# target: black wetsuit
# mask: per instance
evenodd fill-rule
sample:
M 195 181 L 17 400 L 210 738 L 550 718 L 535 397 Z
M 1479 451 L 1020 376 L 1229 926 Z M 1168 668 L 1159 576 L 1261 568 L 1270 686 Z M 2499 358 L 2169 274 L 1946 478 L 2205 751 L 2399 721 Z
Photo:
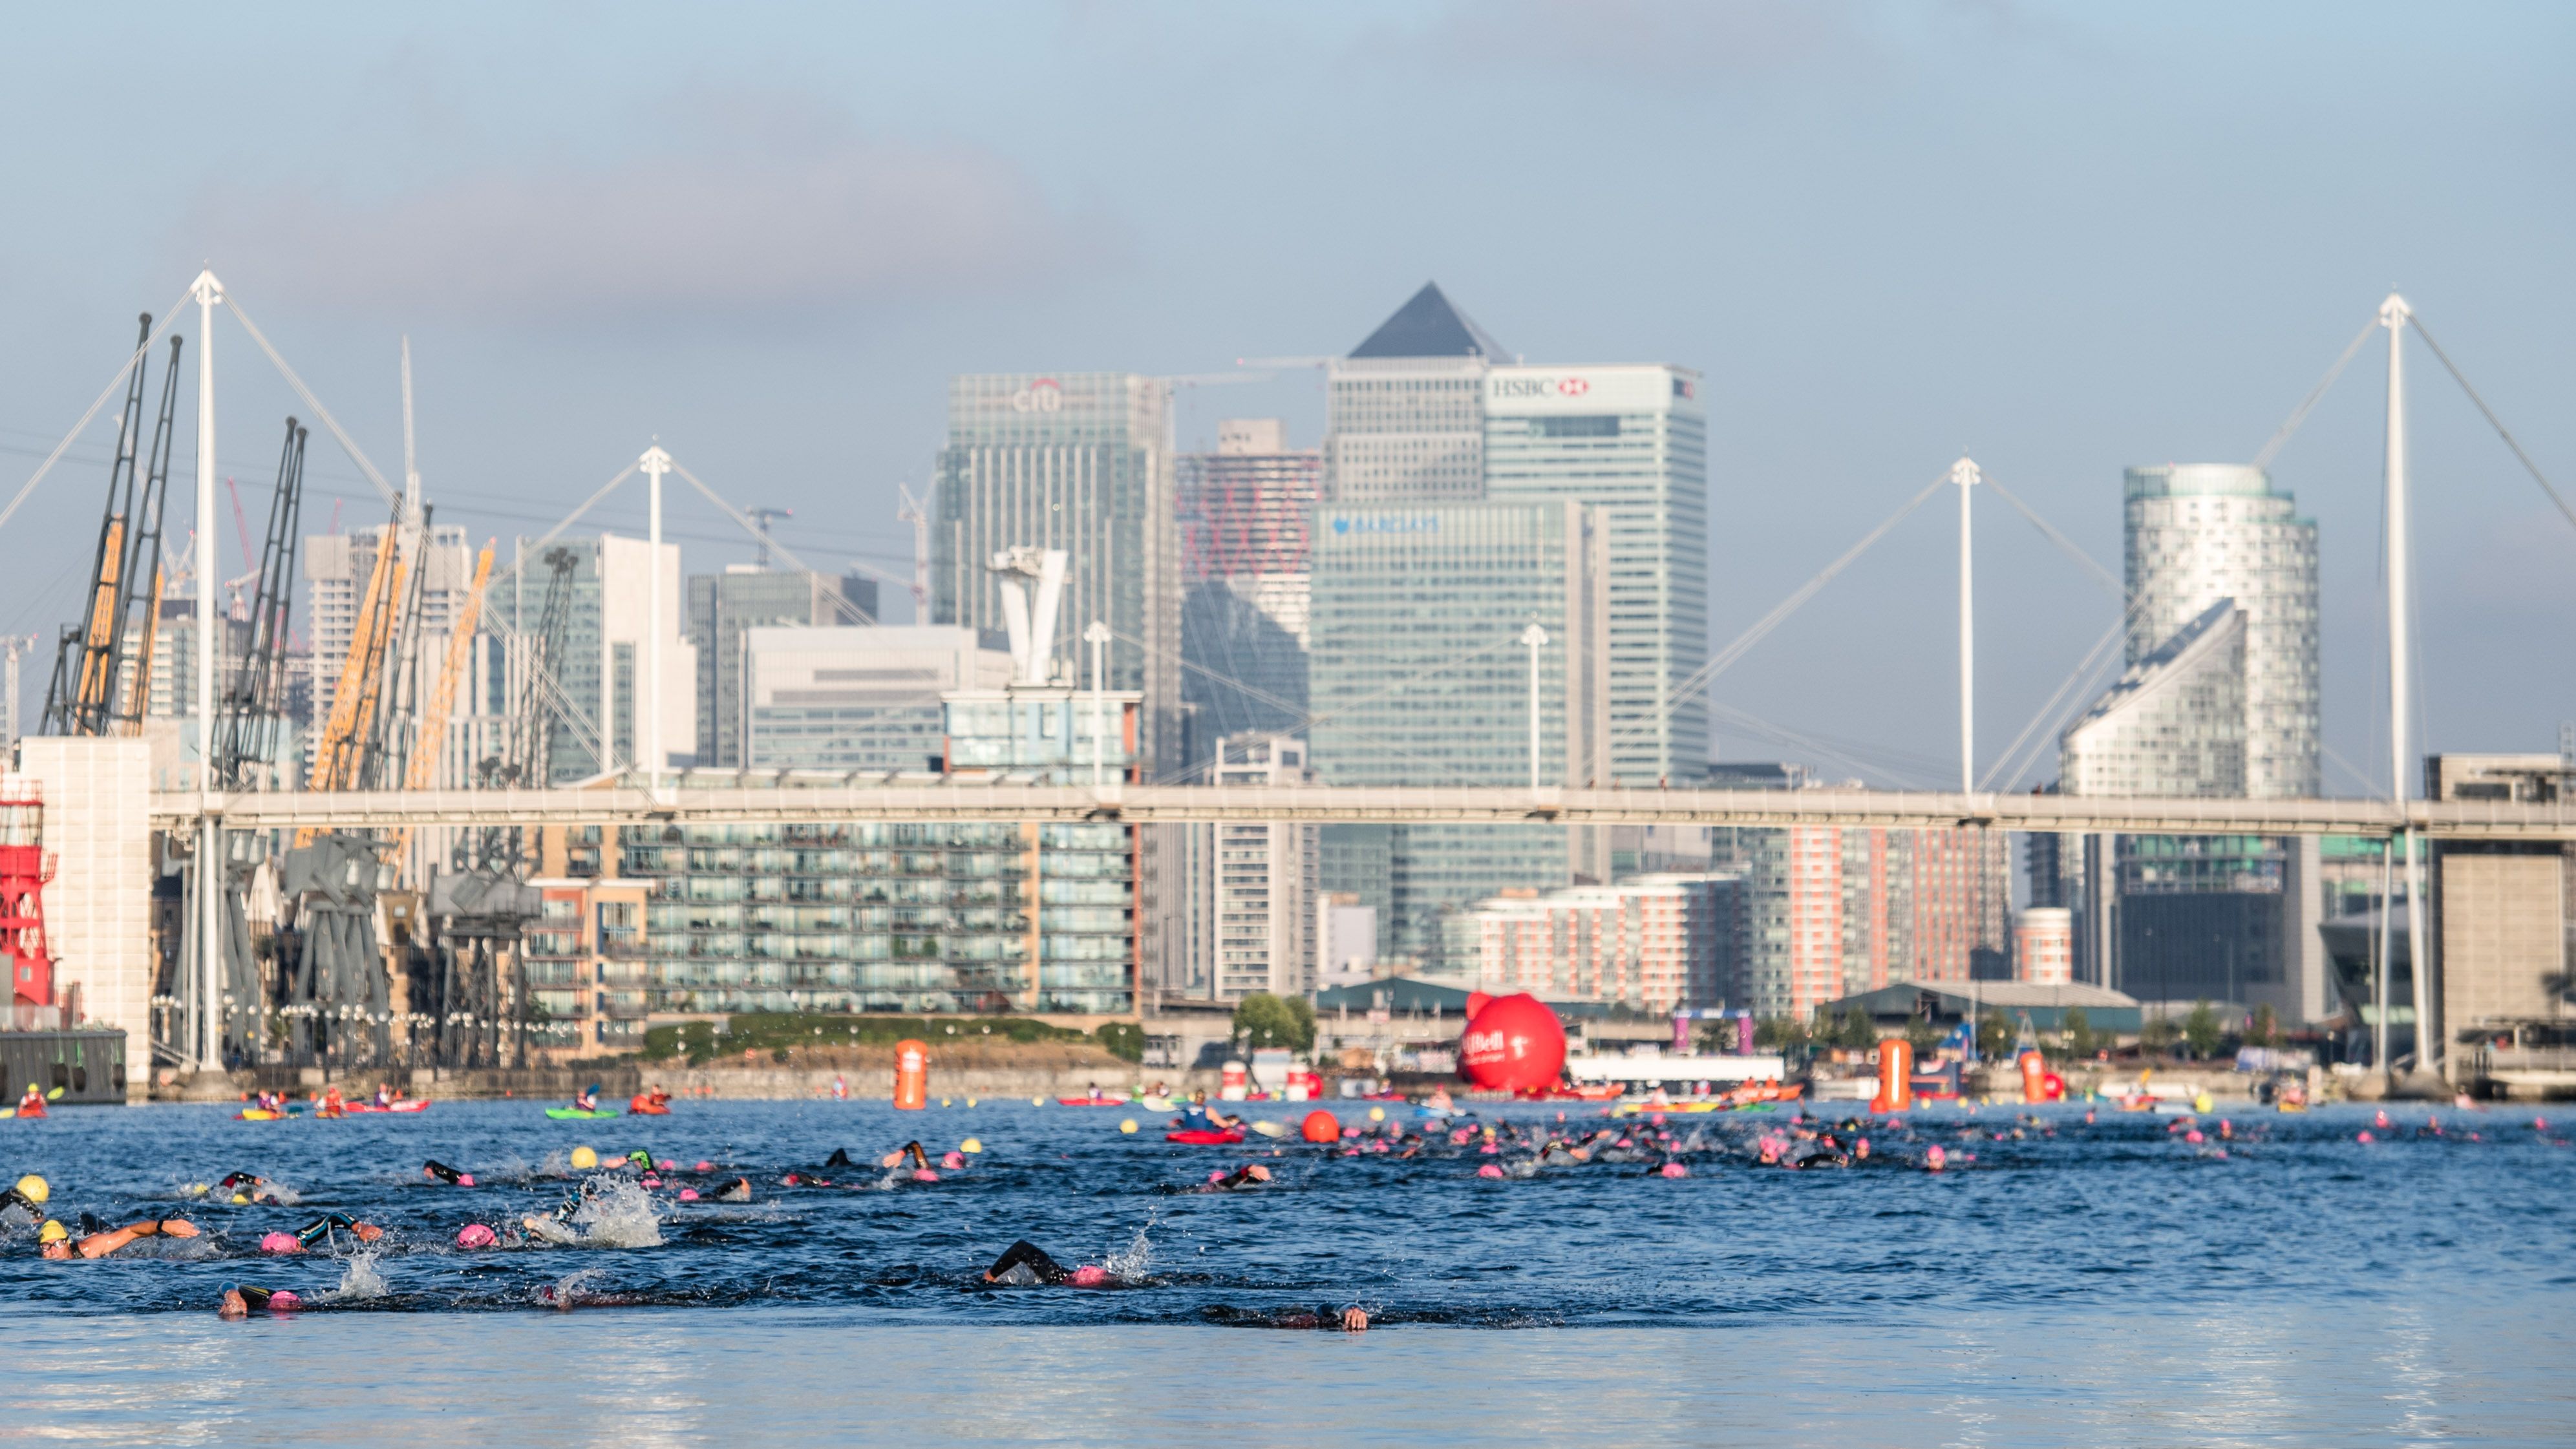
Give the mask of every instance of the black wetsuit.
M 823 1165 L 827 1168 L 836 1168 L 858 1166 L 850 1157 L 846 1148 L 837 1148 Z
M 265 1310 L 277 1291 L 248 1285 L 235 1285 L 233 1290 L 239 1294 L 248 1308 L 254 1310 Z
M 424 1173 L 434 1176 L 452 1185 L 459 1183 L 464 1174 L 457 1169 L 448 1166 L 435 1160 L 431 1160 L 424 1163 Z
M 1060 1265 L 1043 1250 L 1023 1239 L 1010 1245 L 984 1274 L 987 1281 L 999 1281 L 1024 1266 L 1039 1283 L 1059 1286 L 1070 1278 L 1071 1272 Z
M 45 1217 L 42 1206 L 17 1188 L 13 1186 L 0 1191 L 0 1213 L 12 1208 L 23 1209 L 31 1218 L 40 1221 Z
M 360 1222 L 346 1214 L 337 1211 L 324 1214 L 297 1231 L 295 1235 L 299 1243 L 309 1249 L 318 1241 L 326 1239 L 334 1228 L 355 1232 L 360 1226 Z

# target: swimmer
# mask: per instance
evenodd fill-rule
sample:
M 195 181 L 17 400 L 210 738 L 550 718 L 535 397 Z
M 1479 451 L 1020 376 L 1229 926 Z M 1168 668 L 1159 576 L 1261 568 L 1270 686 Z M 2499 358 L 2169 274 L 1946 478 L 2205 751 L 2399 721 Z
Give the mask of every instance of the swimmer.
M 827 1168 L 843 1168 L 858 1166 L 850 1156 L 846 1148 L 836 1148 L 823 1165 Z
M 1209 1183 L 1201 1190 L 1209 1192 L 1234 1191 L 1270 1182 L 1273 1177 L 1266 1167 L 1256 1163 L 1246 1165 L 1229 1174 L 1212 1174 Z
M 888 1153 L 879 1160 L 880 1166 L 890 1169 L 898 1168 L 908 1155 L 915 1170 L 928 1170 L 930 1166 L 926 1151 L 917 1140 L 908 1143 L 896 1150 Z
M 328 1241 L 335 1230 L 347 1230 L 362 1243 L 371 1243 L 383 1237 L 383 1228 L 360 1221 L 344 1213 L 332 1212 L 321 1215 L 293 1234 L 271 1233 L 264 1236 L 260 1244 L 264 1252 L 295 1253 L 309 1251 L 315 1243 Z
M 1067 1270 L 1042 1250 L 1024 1239 L 1013 1243 L 982 1275 L 983 1282 L 1016 1286 L 1101 1286 L 1112 1281 L 1106 1268 L 1088 1264 Z
M 303 1306 L 300 1297 L 290 1290 L 271 1290 L 249 1285 L 232 1285 L 225 1289 L 218 1311 L 219 1319 L 234 1320 L 246 1318 L 251 1311 L 291 1312 Z
M 425 1162 L 422 1170 L 425 1176 L 433 1177 L 452 1185 L 471 1187 L 475 1185 L 474 1176 L 434 1160 Z
M 43 1219 L 42 1207 L 50 1199 L 50 1187 L 44 1178 L 34 1173 L 23 1176 L 11 1187 L 0 1194 L 0 1217 L 13 1210 L 23 1212 L 32 1222 Z
M 715 1195 L 717 1201 L 730 1203 L 747 1202 L 752 1199 L 752 1188 L 747 1177 L 738 1177 Z
M 233 1200 L 237 1203 L 267 1202 L 274 1203 L 283 1201 L 279 1188 L 265 1179 L 253 1173 L 237 1171 L 221 1179 L 218 1185 L 233 1194 Z
M 1227 1326 L 1289 1330 L 1324 1330 L 1358 1333 L 1368 1330 L 1370 1320 L 1365 1310 L 1355 1305 L 1335 1309 L 1327 1305 L 1311 1310 L 1293 1309 L 1274 1314 L 1249 1313 L 1224 1307 L 1208 1309 L 1205 1316 Z
M 47 1259 L 64 1260 L 77 1256 L 84 1259 L 94 1259 L 114 1253 L 141 1237 L 160 1236 L 191 1238 L 198 1236 L 198 1228 L 183 1219 L 143 1220 L 112 1231 L 84 1214 L 84 1234 L 75 1240 L 60 1223 L 49 1220 L 40 1232 L 40 1254 Z

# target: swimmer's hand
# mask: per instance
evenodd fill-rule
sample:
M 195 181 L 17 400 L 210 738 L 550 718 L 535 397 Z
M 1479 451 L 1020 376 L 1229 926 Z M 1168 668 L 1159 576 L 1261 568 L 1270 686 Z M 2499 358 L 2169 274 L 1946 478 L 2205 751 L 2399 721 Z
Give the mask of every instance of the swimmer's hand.
M 163 1235 L 181 1238 L 193 1238 L 199 1236 L 199 1230 L 194 1224 L 182 1219 L 167 1219 L 156 1224 L 157 1230 Z

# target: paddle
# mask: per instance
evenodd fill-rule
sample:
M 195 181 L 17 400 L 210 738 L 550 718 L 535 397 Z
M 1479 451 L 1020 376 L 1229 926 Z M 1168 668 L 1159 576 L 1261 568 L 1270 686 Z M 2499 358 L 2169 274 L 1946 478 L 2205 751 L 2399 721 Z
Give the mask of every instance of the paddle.
M 1262 1120 L 1248 1123 L 1250 1130 L 1265 1137 L 1274 1138 L 1283 1138 L 1291 1135 L 1291 1129 L 1284 1124 L 1274 1121 Z

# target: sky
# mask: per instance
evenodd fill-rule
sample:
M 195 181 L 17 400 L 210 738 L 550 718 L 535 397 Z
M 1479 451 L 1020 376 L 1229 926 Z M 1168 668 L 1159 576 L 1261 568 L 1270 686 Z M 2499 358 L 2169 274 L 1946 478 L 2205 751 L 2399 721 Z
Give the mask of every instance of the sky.
M 264 6 L 249 18 L 180 5 L 12 10 L 0 59 L 0 508 L 15 496 L 124 360 L 138 311 L 167 312 L 208 265 L 385 476 L 400 477 L 400 339 L 414 349 L 418 466 L 439 519 L 487 537 L 542 533 L 656 440 L 734 503 L 793 509 L 779 536 L 810 564 L 911 572 L 896 488 L 928 480 L 953 373 L 1106 368 L 1182 376 L 1180 443 L 1205 444 L 1221 416 L 1284 416 L 1306 446 L 1322 431 L 1320 372 L 1237 362 L 1345 353 L 1426 279 L 1531 362 L 1670 361 L 1702 370 L 1710 412 L 1713 640 L 1730 640 L 1964 454 L 2116 575 L 2124 465 L 2251 459 L 2394 288 L 2561 490 L 2576 496 L 2576 268 L 2576 9 L 2558 5 L 1869 3 L 1624 0 L 1286 4 L 1033 2 L 943 6 Z M 2550 749 L 2575 709 L 2576 533 L 2420 344 L 2410 345 L 2421 743 L 2428 749 Z M 1904 785 L 1956 781 L 1955 507 L 1947 496 L 1910 517 L 1718 680 L 1721 752 Z M 2374 338 L 2278 457 L 2273 476 L 2320 525 L 2328 791 L 2384 789 L 2389 767 L 2381 549 L 2384 346 Z M 1991 495 L 1977 500 L 1979 770 L 1996 764 L 2116 616 L 2116 602 L 2032 526 Z M 106 482 L 106 412 L 0 527 L 0 631 L 51 637 L 76 608 Z M 258 527 L 292 395 L 231 320 L 217 320 L 218 457 Z M 315 432 L 307 531 L 380 521 L 385 505 L 346 453 Z M 709 504 L 674 494 L 667 523 L 694 571 L 750 558 L 749 542 Z M 2024 787 L 2055 773 L 2043 728 L 2003 780 Z M 591 519 L 640 532 L 641 487 L 626 485 Z M 248 568 L 227 520 L 221 567 Z

